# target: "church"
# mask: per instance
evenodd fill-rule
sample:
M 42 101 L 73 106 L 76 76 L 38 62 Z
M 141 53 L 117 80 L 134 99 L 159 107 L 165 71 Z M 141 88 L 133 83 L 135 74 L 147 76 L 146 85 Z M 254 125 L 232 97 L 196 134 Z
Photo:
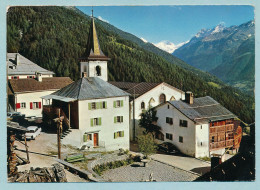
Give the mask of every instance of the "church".
M 81 78 L 78 80 L 55 92 L 42 98 L 51 102 L 51 105 L 44 106 L 43 113 L 51 119 L 55 114 L 57 109 L 60 108 L 60 113 L 64 118 L 64 124 L 69 128 L 69 132 L 62 140 L 62 144 L 69 144 L 82 149 L 95 150 L 103 150 L 108 151 L 121 149 L 130 149 L 129 130 L 129 93 L 126 92 L 107 82 L 107 63 L 110 59 L 104 55 L 100 47 L 94 20 L 92 16 L 86 51 L 84 55 L 80 60 L 80 70 Z

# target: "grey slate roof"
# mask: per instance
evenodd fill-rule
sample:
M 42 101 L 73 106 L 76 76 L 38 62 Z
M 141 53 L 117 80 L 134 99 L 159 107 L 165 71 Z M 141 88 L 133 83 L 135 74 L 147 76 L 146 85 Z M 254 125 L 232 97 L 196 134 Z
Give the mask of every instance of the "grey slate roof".
M 103 98 L 114 97 L 127 96 L 131 95 L 126 92 L 120 89 L 97 77 L 88 77 L 86 78 L 84 77 L 75 82 L 71 84 L 70 84 L 63 88 L 51 94 L 51 96 L 55 97 L 55 99 L 59 99 L 57 98 L 60 97 L 60 100 L 64 99 L 64 97 L 69 98 L 76 100 L 96 99 Z
M 7 53 L 7 69 L 8 75 L 24 75 L 28 74 L 29 75 L 34 75 L 36 71 L 37 72 L 48 75 L 49 74 L 54 74 L 54 72 L 50 71 L 47 70 L 39 66 L 23 56 L 18 53 Z M 15 59 L 16 61 L 16 55 L 20 56 L 19 57 L 19 63 L 17 66 Z M 15 69 L 9 68 L 13 66 L 13 67 Z
M 189 104 L 185 102 L 180 100 L 178 101 L 170 101 L 169 103 L 190 119 L 196 122 L 200 122 L 201 123 L 214 121 L 227 119 L 234 118 L 238 117 L 221 105 L 219 103 L 209 96 L 205 96 L 207 97 L 194 98 L 194 102 L 193 104 Z

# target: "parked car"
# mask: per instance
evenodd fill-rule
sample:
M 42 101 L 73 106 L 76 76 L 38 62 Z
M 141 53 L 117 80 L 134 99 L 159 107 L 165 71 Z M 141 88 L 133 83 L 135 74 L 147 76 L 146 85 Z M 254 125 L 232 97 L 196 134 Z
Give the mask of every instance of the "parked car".
M 33 140 L 39 135 L 40 135 L 41 131 L 41 128 L 36 126 L 30 126 L 28 127 L 27 128 L 27 132 L 25 134 L 26 139 Z
M 167 142 L 163 142 L 163 143 L 158 145 L 158 150 L 164 152 L 171 154 L 179 153 L 180 152 L 177 147 L 172 144 L 173 143 Z
M 19 112 L 7 112 L 7 117 L 10 118 L 16 117 L 19 116 L 24 116 Z

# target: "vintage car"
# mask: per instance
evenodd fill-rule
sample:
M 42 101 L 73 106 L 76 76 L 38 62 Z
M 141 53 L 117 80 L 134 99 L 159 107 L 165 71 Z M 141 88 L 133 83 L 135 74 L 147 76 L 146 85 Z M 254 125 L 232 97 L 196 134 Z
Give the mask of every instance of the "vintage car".
M 27 132 L 25 134 L 26 139 L 30 140 L 34 140 L 39 134 L 40 136 L 41 130 L 41 128 L 36 126 L 31 126 L 27 127 Z

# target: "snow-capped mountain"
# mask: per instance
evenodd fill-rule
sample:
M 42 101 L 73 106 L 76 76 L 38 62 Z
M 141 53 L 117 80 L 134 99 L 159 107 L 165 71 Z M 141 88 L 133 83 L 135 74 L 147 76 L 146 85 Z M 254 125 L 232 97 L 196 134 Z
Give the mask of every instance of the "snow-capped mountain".
M 189 42 L 187 41 L 188 42 L 183 42 L 176 45 L 173 43 L 169 41 L 162 41 L 153 45 L 155 45 L 155 46 L 169 53 L 172 53 L 177 49 L 187 43 Z
M 218 25 L 211 29 L 203 29 L 198 32 L 190 41 L 190 42 L 182 46 L 175 51 L 174 51 L 173 55 L 183 60 L 192 66 L 211 73 L 218 77 L 222 80 L 232 85 L 236 85 L 241 88 L 249 86 L 253 86 L 254 82 L 254 69 L 255 51 L 254 47 L 255 43 L 255 25 L 253 20 L 249 22 L 245 23 L 238 26 L 234 26 L 226 27 L 222 25 Z

